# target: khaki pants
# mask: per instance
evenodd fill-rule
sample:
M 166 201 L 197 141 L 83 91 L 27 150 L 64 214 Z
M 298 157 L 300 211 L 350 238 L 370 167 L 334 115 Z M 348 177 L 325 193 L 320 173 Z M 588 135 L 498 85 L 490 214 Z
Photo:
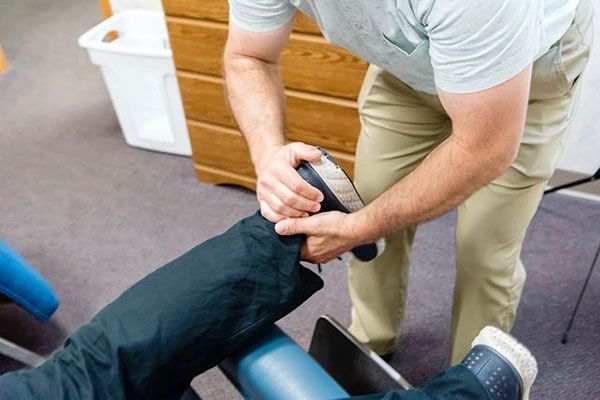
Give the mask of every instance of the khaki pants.
M 581 87 L 579 78 L 587 63 L 592 40 L 592 7 L 588 0 L 582 0 L 572 25 L 563 37 L 543 56 L 534 63 L 532 81 L 525 128 L 517 158 L 507 172 L 479 190 L 458 207 L 456 234 L 456 273 L 452 317 L 452 363 L 457 363 L 467 352 L 473 339 L 485 325 L 494 325 L 506 331 L 510 330 L 514 321 L 526 274 L 520 256 L 524 236 L 539 203 L 548 179 L 552 176 L 561 152 L 562 139 L 571 122 Z M 387 72 L 375 66 L 369 67 L 359 98 L 359 108 L 362 127 L 356 154 L 355 177 L 357 187 L 364 200 L 369 202 L 413 170 L 438 145 L 451 134 L 451 122 L 437 96 L 417 92 Z M 350 331 L 380 355 L 394 350 L 403 317 L 411 249 L 416 227 L 411 227 L 388 237 L 386 251 L 373 262 L 364 263 L 352 258 L 349 268 L 349 287 L 353 307 Z M 418 268 L 436 268 L 428 265 Z

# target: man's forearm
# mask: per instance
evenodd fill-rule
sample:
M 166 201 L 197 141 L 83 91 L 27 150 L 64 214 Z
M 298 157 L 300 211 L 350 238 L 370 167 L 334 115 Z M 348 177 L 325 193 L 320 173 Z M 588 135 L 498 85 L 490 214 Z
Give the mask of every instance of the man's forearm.
M 406 227 L 432 219 L 446 212 L 459 204 L 480 188 L 503 173 L 512 160 L 513 154 L 505 151 L 487 152 L 465 146 L 454 137 L 450 137 L 433 151 L 414 171 L 393 186 L 355 215 L 356 236 L 363 242 L 369 242 L 397 231 Z
M 285 144 L 284 129 L 284 117 L 285 99 L 283 86 L 277 65 L 268 63 L 261 60 L 249 57 L 225 59 L 225 68 L 226 84 L 229 102 L 237 123 L 247 142 L 253 163 L 256 167 L 262 156 L 263 152 L 271 147 Z

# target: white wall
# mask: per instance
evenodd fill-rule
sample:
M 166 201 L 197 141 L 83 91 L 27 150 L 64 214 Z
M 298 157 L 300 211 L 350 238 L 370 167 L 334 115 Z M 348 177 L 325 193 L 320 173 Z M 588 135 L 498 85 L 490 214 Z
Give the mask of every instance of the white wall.
M 596 11 L 594 18 L 594 43 L 590 60 L 583 79 L 583 89 L 579 107 L 571 130 L 565 140 L 565 148 L 558 168 L 589 174 L 595 172 L 600 166 L 600 0 L 592 0 Z

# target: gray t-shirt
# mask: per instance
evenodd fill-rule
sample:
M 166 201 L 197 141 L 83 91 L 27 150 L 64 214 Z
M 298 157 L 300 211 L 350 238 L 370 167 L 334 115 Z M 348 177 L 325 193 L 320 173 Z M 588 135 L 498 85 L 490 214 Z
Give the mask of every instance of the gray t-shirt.
M 298 9 L 316 21 L 327 40 L 348 50 L 355 55 L 388 71 L 416 90 L 436 94 L 436 86 L 447 92 L 460 93 L 477 92 L 497 85 L 513 77 L 533 61 L 545 53 L 566 31 L 572 22 L 579 0 L 278 0 L 229 0 L 231 21 L 244 30 L 262 32 L 274 30 L 288 22 Z

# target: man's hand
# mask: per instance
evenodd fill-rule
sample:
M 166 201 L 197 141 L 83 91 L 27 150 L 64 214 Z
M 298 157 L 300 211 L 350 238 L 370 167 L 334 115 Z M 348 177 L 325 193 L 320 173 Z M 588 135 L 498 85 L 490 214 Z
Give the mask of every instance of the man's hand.
M 281 235 L 291 235 L 302 234 L 307 235 L 307 239 L 304 244 L 301 253 L 301 259 L 315 263 L 326 263 L 357 246 L 362 244 L 355 221 L 352 214 L 346 214 L 336 211 L 332 211 L 304 218 L 295 218 L 285 219 L 279 222 L 275 226 L 276 232 Z
M 301 143 L 292 143 L 287 145 L 272 147 L 264 151 L 256 167 L 257 175 L 257 198 L 260 204 L 261 214 L 267 219 L 275 223 L 286 218 L 305 217 L 320 210 L 320 203 L 323 199 L 323 194 L 300 177 L 295 169 L 302 160 L 311 161 L 318 161 L 322 154 L 317 148 Z

